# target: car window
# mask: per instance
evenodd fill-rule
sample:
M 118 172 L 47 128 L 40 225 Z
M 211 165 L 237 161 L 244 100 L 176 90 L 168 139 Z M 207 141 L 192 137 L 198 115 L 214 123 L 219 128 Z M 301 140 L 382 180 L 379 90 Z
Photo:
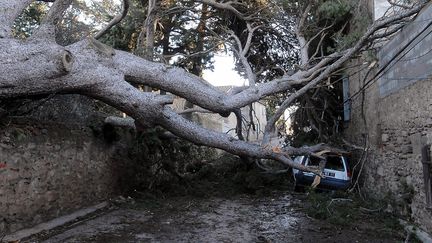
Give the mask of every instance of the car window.
M 309 157 L 308 164 L 306 165 L 311 166 L 319 166 L 320 160 L 319 158 L 315 157 Z
M 340 171 L 345 171 L 342 159 L 340 156 L 328 156 L 327 158 L 327 162 L 325 168 L 328 169 Z
M 299 164 L 303 162 L 303 160 L 304 156 L 297 156 L 294 160 L 295 163 L 299 163 Z

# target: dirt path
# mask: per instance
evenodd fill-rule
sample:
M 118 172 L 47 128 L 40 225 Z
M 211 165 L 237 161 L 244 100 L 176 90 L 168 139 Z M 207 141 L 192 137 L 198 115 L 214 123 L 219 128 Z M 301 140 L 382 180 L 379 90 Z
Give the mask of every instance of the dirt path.
M 65 243 L 80 242 L 235 242 L 395 242 L 401 240 L 400 235 L 381 234 L 379 228 L 375 228 L 373 223 L 362 222 L 357 226 L 335 227 L 309 217 L 301 210 L 302 200 L 290 194 L 280 194 L 264 197 L 240 196 L 228 199 L 215 198 L 201 199 L 182 197 L 170 198 L 162 200 L 144 200 L 126 204 L 118 208 L 78 224 L 53 231 L 46 235 L 31 239 L 25 242 Z

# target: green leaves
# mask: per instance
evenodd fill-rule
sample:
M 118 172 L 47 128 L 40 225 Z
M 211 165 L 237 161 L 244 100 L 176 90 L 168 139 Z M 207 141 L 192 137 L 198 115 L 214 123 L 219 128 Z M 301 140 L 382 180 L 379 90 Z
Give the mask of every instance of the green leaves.
M 13 33 L 15 37 L 19 38 L 24 39 L 30 36 L 33 30 L 39 26 L 41 21 L 45 15 L 48 9 L 48 5 L 46 3 L 38 2 L 33 2 L 29 7 L 25 9 L 21 15 L 15 20 Z
M 349 14 L 351 9 L 351 5 L 349 1 L 337 0 L 333 0 L 331 1 L 324 1 L 318 8 L 318 13 L 321 17 L 325 19 L 329 19 L 334 21 L 338 21 L 344 18 Z

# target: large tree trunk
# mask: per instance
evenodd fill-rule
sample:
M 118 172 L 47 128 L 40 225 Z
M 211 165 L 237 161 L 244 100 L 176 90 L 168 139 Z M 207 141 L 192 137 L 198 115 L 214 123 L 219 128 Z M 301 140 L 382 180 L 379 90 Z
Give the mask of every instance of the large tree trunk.
M 226 95 L 200 78 L 181 69 L 143 59 L 126 52 L 114 50 L 92 38 L 87 38 L 72 45 L 64 47 L 55 43 L 52 33 L 52 26 L 69 4 L 70 0 L 56 0 L 39 31 L 27 40 L 18 40 L 11 37 L 11 28 L 13 21 L 21 11 L 31 1 L 25 0 L 10 1 L 0 0 L 0 82 L 0 99 L 26 97 L 44 94 L 63 93 L 72 93 L 83 94 L 102 101 L 126 113 L 140 123 L 147 126 L 161 126 L 179 137 L 204 145 L 219 148 L 238 155 L 277 160 L 288 166 L 320 174 L 318 168 L 309 168 L 293 162 L 291 156 L 301 154 L 310 154 L 323 148 L 320 146 L 301 148 L 288 147 L 281 151 L 235 139 L 229 135 L 208 130 L 185 119 L 176 113 L 167 104 L 174 102 L 170 96 L 138 91 L 130 82 L 142 84 L 165 90 L 182 97 L 201 107 L 224 115 L 269 95 L 288 90 L 293 84 L 303 85 L 301 89 L 289 97 L 283 106 L 291 102 L 324 79 L 351 57 L 373 38 L 376 31 L 391 23 L 411 16 L 421 9 L 420 5 L 392 18 L 376 22 L 357 43 L 354 47 L 326 58 L 309 69 L 262 84 L 252 86 L 232 95 Z

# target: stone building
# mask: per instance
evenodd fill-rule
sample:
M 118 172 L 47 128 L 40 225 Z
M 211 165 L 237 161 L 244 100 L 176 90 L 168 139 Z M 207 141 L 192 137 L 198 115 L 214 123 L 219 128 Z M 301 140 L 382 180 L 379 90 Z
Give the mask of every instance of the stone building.
M 241 111 L 243 119 L 243 125 L 242 130 L 244 138 L 250 141 L 262 139 L 264 129 L 267 123 L 266 110 L 265 105 L 259 102 L 254 102 L 252 106 L 248 106 L 241 108 Z M 223 117 L 218 114 L 195 112 L 190 118 L 204 127 L 212 130 L 229 134 L 236 138 L 237 136 L 235 130 L 237 123 L 236 115 L 232 113 L 227 117 Z M 174 110 L 180 112 L 184 110 L 186 101 L 182 98 L 175 98 L 173 106 Z M 234 86 L 219 86 L 218 88 L 225 93 L 229 93 Z M 197 109 L 197 106 L 193 107 Z
M 364 163 L 363 178 L 364 190 L 377 198 L 385 199 L 388 204 L 386 209 L 408 216 L 422 228 L 432 233 L 431 189 L 427 164 L 423 166 L 421 152 L 423 148 L 432 145 L 432 7 L 429 3 L 412 22 L 382 46 L 376 54 L 376 64 L 372 61 L 366 64 L 364 71 L 359 70 L 365 67 L 364 60 L 353 60 L 349 65 L 361 64 L 355 69 L 348 73 L 344 81 L 345 115 L 345 137 L 353 143 L 368 146 L 367 157 Z

